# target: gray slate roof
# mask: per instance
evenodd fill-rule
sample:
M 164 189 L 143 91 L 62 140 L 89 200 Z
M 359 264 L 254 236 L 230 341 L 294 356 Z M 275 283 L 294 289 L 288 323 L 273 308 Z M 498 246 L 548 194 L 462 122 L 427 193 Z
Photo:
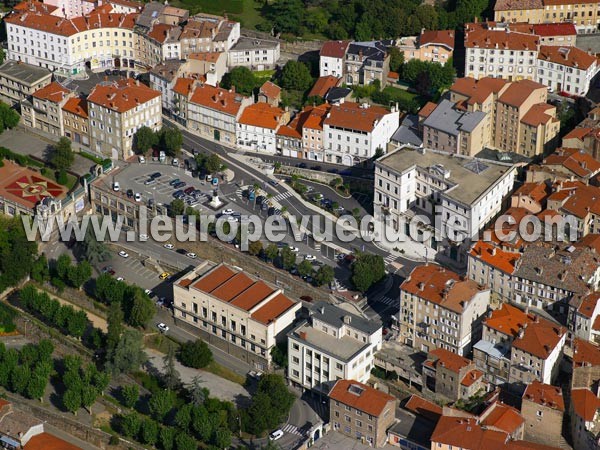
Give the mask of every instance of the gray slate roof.
M 486 113 L 480 111 L 466 112 L 457 110 L 454 103 L 445 98 L 423 123 L 424 125 L 454 136 L 458 136 L 460 131 L 471 132 L 484 120 Z
M 16 80 L 25 84 L 34 84 L 52 73 L 48 69 L 24 63 L 10 60 L 12 61 L 6 61 L 0 68 L 0 73 L 9 78 Z
M 343 325 L 345 316 L 351 316 L 351 321 L 350 326 L 360 331 L 370 334 L 374 333 L 382 326 L 381 322 L 374 320 L 370 320 L 351 313 L 332 304 L 324 302 L 318 302 L 310 308 L 313 317 L 319 320 L 329 324 L 334 327 L 338 328 Z
M 422 145 L 423 141 L 418 130 L 418 123 L 419 119 L 417 115 L 409 114 L 404 119 L 399 127 L 392 136 L 391 140 L 400 144 L 406 144 L 418 147 Z

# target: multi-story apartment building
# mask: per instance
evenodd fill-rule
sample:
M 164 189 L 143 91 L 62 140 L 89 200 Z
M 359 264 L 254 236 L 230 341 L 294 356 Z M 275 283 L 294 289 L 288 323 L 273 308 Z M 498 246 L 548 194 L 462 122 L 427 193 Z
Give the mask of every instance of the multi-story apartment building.
M 319 76 L 321 77 L 330 76 L 341 77 L 345 74 L 344 67 L 344 62 L 350 41 L 327 41 L 322 46 L 319 53 Z
M 494 19 L 498 22 L 526 22 L 531 24 L 544 23 L 544 5 L 543 0 L 496 0 L 494 7 Z
M 326 140 L 324 134 L 324 122 L 328 115 L 331 108 L 328 104 L 324 104 L 317 106 L 306 106 L 298 116 L 297 127 L 300 127 L 300 131 L 302 136 L 302 152 L 298 157 L 315 161 L 326 161 L 325 150 Z
M 133 136 L 140 127 L 145 126 L 157 131 L 162 127 L 161 92 L 152 89 L 137 81 L 127 78 L 116 82 L 97 85 L 90 93 L 87 99 L 90 125 L 90 132 L 91 150 L 114 159 L 126 159 L 132 155 L 132 146 Z
M 377 448 L 383 447 L 387 442 L 387 431 L 395 421 L 395 412 L 397 404 L 397 398 L 359 382 L 352 380 L 343 379 L 336 382 L 329 395 L 330 399 L 330 421 L 334 430 L 352 438 L 362 440 L 369 446 Z
M 540 45 L 559 46 L 576 46 L 577 31 L 574 25 L 568 22 L 562 22 L 560 23 L 530 24 L 526 23 L 511 23 L 507 24 L 509 30 L 522 33 L 527 33 L 539 36 L 540 40 Z
M 469 354 L 473 343 L 478 341 L 481 330 L 481 321 L 490 304 L 490 291 L 473 281 L 461 279 L 459 275 L 440 266 L 432 264 L 416 267 L 400 287 L 400 309 L 398 317 L 400 330 L 399 339 L 405 344 L 426 353 L 437 348 L 445 349 L 462 356 Z
M 183 58 L 187 58 L 191 53 L 212 52 L 228 52 L 240 38 L 240 26 L 239 22 L 232 22 L 223 17 L 200 13 L 190 18 L 185 24 L 180 38 L 181 46 L 181 53 Z
M 48 85 L 36 91 L 32 95 L 31 100 L 25 100 L 21 102 L 21 110 L 24 124 L 30 127 L 35 128 L 54 136 L 59 137 L 64 135 L 64 126 L 62 109 L 68 99 L 76 94 L 55 81 Z
M 76 144 L 78 144 L 89 148 L 90 144 L 89 123 L 88 107 L 86 99 L 79 97 L 73 97 L 68 99 L 62 108 L 63 125 L 64 135 Z
M 371 42 L 352 42 L 348 47 L 345 55 L 344 68 L 344 79 L 347 85 L 358 85 L 365 86 L 371 84 L 377 79 L 381 87 L 385 86 L 389 72 L 389 67 L 390 57 L 387 48 L 395 43 L 392 41 L 373 41 Z
M 409 61 L 413 59 L 430 62 L 437 62 L 444 65 L 453 55 L 455 44 L 455 34 L 454 30 L 440 30 L 436 31 L 423 29 L 419 36 L 403 37 L 396 44 L 404 55 L 404 60 Z
M 351 166 L 373 157 L 379 148 L 384 153 L 391 137 L 399 125 L 399 111 L 396 105 L 389 110 L 378 106 L 371 106 L 367 104 L 343 103 L 344 104 L 331 106 L 323 123 L 323 143 L 325 151 L 325 162 L 329 162 Z
M 153 25 L 149 31 L 145 36 L 149 44 L 150 57 L 148 63 L 150 66 L 154 66 L 163 61 L 172 60 L 177 60 L 181 59 L 181 47 L 180 38 L 182 31 L 180 27 L 176 25 L 170 25 L 162 23 L 158 23 Z
M 512 300 L 514 303 L 541 309 L 547 309 L 559 316 L 566 317 L 569 313 L 569 304 L 572 298 L 577 295 L 582 296 L 593 290 L 597 290 L 600 282 L 600 268 L 598 256 L 588 248 L 580 248 L 570 245 L 559 247 L 554 245 L 530 244 L 523 250 L 519 265 L 513 276 L 514 295 Z
M 484 379 L 482 371 L 477 369 L 475 365 L 471 360 L 444 349 L 440 348 L 428 352 L 427 359 L 423 364 L 422 369 L 423 387 L 441 397 L 454 401 L 471 397 L 479 392 L 487 390 L 487 384 Z
M 465 76 L 479 79 L 487 76 L 504 78 L 510 81 L 516 81 L 524 79 L 535 80 L 536 74 L 539 40 L 538 36 L 525 33 L 513 32 L 508 29 L 506 25 L 493 22 L 485 22 L 481 23 L 471 23 L 465 25 L 465 46 L 466 50 L 465 67 Z
M 382 347 L 382 328 L 381 323 L 358 316 L 336 306 L 323 302 L 310 306 L 309 318 L 301 323 L 288 333 L 288 377 L 291 382 L 306 389 L 322 390 L 326 392 L 329 388 L 323 383 L 344 379 L 349 379 L 365 382 L 369 380 L 371 370 L 374 366 L 374 354 Z
M 224 52 L 202 52 L 200 53 L 191 53 L 188 57 L 188 59 L 184 69 L 191 74 L 198 74 L 193 76 L 204 77 L 206 84 L 217 87 L 226 72 L 227 74 L 227 54 Z
M 522 397 L 521 412 L 525 420 L 525 438 L 532 441 L 545 445 L 551 445 L 562 440 L 563 423 L 565 408 L 564 401 L 561 388 L 559 387 L 541 383 L 537 380 L 535 380 L 527 386 Z
M 558 46 L 541 46 L 538 58 L 538 66 L 537 73 L 539 82 L 547 86 L 551 92 L 563 92 L 575 96 L 585 96 L 590 89 L 591 81 L 597 74 L 600 68 L 596 57 L 576 47 Z
M 265 103 L 272 106 L 277 107 L 281 101 L 281 88 L 272 82 L 267 80 L 258 90 L 257 101 L 260 103 Z
M 596 342 L 600 341 L 600 292 L 592 292 L 580 298 L 576 298 L 571 301 L 572 310 L 571 313 L 571 320 L 568 321 L 569 330 L 574 336 L 587 341 Z
M 526 181 L 529 183 L 533 182 L 540 183 L 550 179 L 554 181 L 569 180 L 569 179 L 578 180 L 588 185 L 596 176 L 600 174 L 600 162 L 587 153 L 582 149 L 568 147 L 570 148 L 559 148 L 553 153 L 544 158 L 540 163 L 529 166 L 526 175 Z M 567 139 L 565 135 L 563 142 Z
M 468 156 L 474 156 L 488 145 L 489 134 L 486 134 L 486 114 L 481 111 L 466 111 L 460 109 L 451 101 L 444 98 L 422 123 L 423 135 L 423 143 L 425 147 L 449 153 L 455 153 Z
M 211 266 L 206 261 L 173 283 L 174 309 L 174 316 L 194 329 L 204 339 L 233 356 L 260 370 L 268 370 L 271 366 L 271 349 L 285 337 L 285 333 L 290 329 L 301 307 L 301 303 L 292 300 L 283 294 L 282 290 L 250 277 L 233 267 L 223 264 Z
M 515 171 L 512 165 L 448 154 L 424 149 L 416 150 L 405 147 L 389 153 L 375 162 L 374 199 L 377 225 L 383 229 L 385 222 L 390 230 L 402 232 L 401 226 L 408 214 L 414 211 L 428 215 L 438 238 L 426 243 L 443 252 L 447 256 L 465 266 L 467 247 L 461 250 L 464 238 L 474 236 L 481 230 L 501 211 L 503 199 L 508 196 L 514 185 Z
M 503 304 L 499 310 L 491 311 L 483 323 L 483 330 L 482 339 L 473 347 L 473 358 L 478 368 L 484 372 L 487 380 L 496 385 L 511 383 L 514 388 L 522 390 L 525 386 L 535 380 L 550 385 L 557 375 L 567 334 L 565 328 L 538 315 L 525 312 L 509 304 Z
M 256 103 L 245 108 L 238 120 L 237 127 L 237 146 L 244 149 L 262 153 L 276 154 L 276 134 L 279 127 L 289 121 L 289 113 L 275 106 L 272 106 L 266 103 Z
M 468 254 L 468 268 L 467 270 L 468 278 L 476 282 L 489 288 L 491 292 L 490 300 L 492 304 L 497 304 L 511 300 L 513 297 L 513 276 L 517 268 L 521 253 L 514 251 L 510 251 L 503 249 L 492 243 L 479 240 L 473 246 Z
M 571 389 L 580 388 L 593 388 L 600 383 L 600 340 L 597 340 L 593 343 L 589 341 L 577 338 L 572 339 L 572 366 Z M 597 330 L 600 334 L 600 322 Z
M 6 61 L 0 68 L 0 100 L 11 106 L 18 107 L 21 101 L 25 100 L 35 92 L 50 84 L 52 80 L 52 75 L 49 70 L 24 63 L 15 61 Z
M 228 57 L 228 67 L 233 68 L 233 67 L 242 66 L 257 71 L 268 70 L 275 67 L 280 57 L 280 44 L 278 40 L 270 40 L 241 37 L 236 44 L 231 47 L 227 53 Z
M 174 102 L 173 89 L 177 79 L 185 72 L 185 68 L 188 64 L 178 60 L 170 60 L 154 66 L 149 73 L 150 88 L 160 92 L 161 94 L 161 105 L 163 110 L 170 111 L 174 106 Z
M 253 99 L 237 93 L 233 89 L 229 90 L 204 84 L 196 84 L 188 95 L 187 99 L 180 97 L 187 105 L 179 105 L 180 108 L 186 111 L 186 124 L 188 128 L 210 139 L 227 143 L 233 146 L 236 142 L 237 124 L 240 117 L 245 108 L 253 103 Z
M 24 62 L 68 74 L 76 74 L 85 70 L 86 66 L 92 69 L 111 67 L 133 67 L 133 62 L 139 59 L 135 53 L 137 36 L 134 30 L 136 14 L 93 12 L 89 15 L 66 19 L 37 11 L 13 11 L 6 17 L 8 46 L 7 57 L 11 60 Z
M 573 448 L 576 450 L 596 450 L 600 449 L 600 397 L 590 390 L 591 389 L 573 389 L 571 392 L 571 405 L 570 409 L 571 423 L 571 431 L 573 438 Z

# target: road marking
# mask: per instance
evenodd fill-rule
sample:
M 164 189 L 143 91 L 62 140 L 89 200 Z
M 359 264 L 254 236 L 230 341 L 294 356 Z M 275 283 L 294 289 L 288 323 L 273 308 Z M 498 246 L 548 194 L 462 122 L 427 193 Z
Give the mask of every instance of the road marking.
M 271 200 L 278 201 L 288 198 L 292 197 L 293 195 L 291 192 L 287 191 L 285 191 L 273 197 Z
M 387 264 L 391 264 L 396 261 L 397 257 L 395 255 L 391 254 L 390 254 L 384 258 L 384 260 Z
M 296 435 L 301 436 L 302 436 L 297 427 L 291 424 L 287 424 L 286 426 L 282 428 L 282 431 L 287 433 Z
M 396 299 L 388 297 L 383 297 L 378 300 L 379 303 L 383 303 L 391 306 L 399 302 L 399 299 Z

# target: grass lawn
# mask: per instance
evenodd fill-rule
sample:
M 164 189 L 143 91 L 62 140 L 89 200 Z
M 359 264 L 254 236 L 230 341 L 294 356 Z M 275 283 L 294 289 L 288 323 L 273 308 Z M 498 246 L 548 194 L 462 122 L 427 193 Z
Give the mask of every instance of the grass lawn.
M 255 29 L 257 24 L 264 21 L 260 13 L 262 3 L 254 0 L 221 0 L 217 1 L 213 0 L 176 0 L 172 2 L 173 6 L 179 6 L 190 10 L 190 14 L 196 14 L 201 12 L 218 15 L 222 15 L 226 12 L 232 20 L 240 21 L 242 27 Z
M 67 184 L 65 185 L 69 191 L 74 187 L 77 182 L 77 177 L 74 176 L 68 173 L 67 174 Z M 58 183 L 56 179 L 56 172 L 53 170 L 47 170 L 44 174 L 44 176 Z
M 220 365 L 213 360 L 208 366 L 203 369 L 220 377 L 236 383 L 242 385 L 244 385 L 246 381 L 245 377 L 238 374 L 225 367 Z
M 392 99 L 397 100 L 402 100 L 409 101 L 413 99 L 418 99 L 418 94 L 409 92 L 410 91 L 390 86 L 388 86 L 383 89 L 383 92 L 389 95 Z

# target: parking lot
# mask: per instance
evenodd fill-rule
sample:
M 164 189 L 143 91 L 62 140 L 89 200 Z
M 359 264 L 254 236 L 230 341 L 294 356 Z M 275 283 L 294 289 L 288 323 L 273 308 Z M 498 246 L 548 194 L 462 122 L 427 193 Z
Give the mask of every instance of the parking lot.
M 207 201 L 212 194 L 211 186 L 207 183 L 197 178 L 192 177 L 190 172 L 185 171 L 182 167 L 176 167 L 166 163 L 162 164 L 153 162 L 139 163 L 135 162 L 126 166 L 121 170 L 115 173 L 111 180 L 112 183 L 118 182 L 120 191 L 126 193 L 130 190 L 133 195 L 137 193 L 141 195 L 141 202 L 146 203 L 152 199 L 157 204 L 169 205 L 174 199 L 173 194 L 179 190 L 183 190 L 192 187 L 197 190 L 201 191 L 202 195 L 197 196 L 198 203 L 188 206 L 192 206 L 199 210 L 201 209 L 200 203 Z M 186 184 L 177 188 L 169 183 L 177 179 Z M 151 175 L 155 177 L 153 183 L 147 183 L 151 179 Z M 191 200 L 191 197 L 186 197 L 185 200 Z M 158 177 L 153 174 L 160 174 Z
M 88 95 L 95 86 L 99 83 L 107 81 L 115 81 L 126 77 L 130 77 L 133 73 L 132 69 L 130 69 L 117 72 L 111 71 L 111 75 L 107 75 L 104 71 L 98 72 L 87 71 L 88 78 L 83 80 L 81 79 L 77 79 L 69 80 L 65 86 L 70 89 L 83 94 Z M 62 76 L 56 75 L 59 80 L 65 80 Z

